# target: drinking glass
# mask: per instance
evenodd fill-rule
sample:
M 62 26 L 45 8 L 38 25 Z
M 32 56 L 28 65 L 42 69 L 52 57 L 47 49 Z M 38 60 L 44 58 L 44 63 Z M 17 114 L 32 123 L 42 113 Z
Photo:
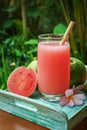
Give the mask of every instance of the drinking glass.
M 38 47 L 38 55 L 37 53 L 38 61 L 38 88 L 41 93 L 42 97 L 46 100 L 51 101 L 58 101 L 60 98 L 70 86 L 70 48 L 68 39 L 63 45 L 60 45 L 60 42 L 63 37 L 63 35 L 47 34 L 42 34 L 38 36 L 38 42 L 39 40 Z

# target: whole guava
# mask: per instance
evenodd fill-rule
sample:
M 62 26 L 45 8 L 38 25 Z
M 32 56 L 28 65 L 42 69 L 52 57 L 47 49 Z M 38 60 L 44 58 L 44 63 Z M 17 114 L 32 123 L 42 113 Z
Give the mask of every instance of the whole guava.
M 37 60 L 32 60 L 34 61 L 31 61 L 29 65 L 28 64 L 27 68 L 31 68 L 37 73 L 38 68 L 37 65 Z
M 73 85 L 78 86 L 76 85 L 83 84 L 86 80 L 86 68 L 83 62 L 76 58 L 72 57 L 70 57 L 70 87 L 73 87 Z

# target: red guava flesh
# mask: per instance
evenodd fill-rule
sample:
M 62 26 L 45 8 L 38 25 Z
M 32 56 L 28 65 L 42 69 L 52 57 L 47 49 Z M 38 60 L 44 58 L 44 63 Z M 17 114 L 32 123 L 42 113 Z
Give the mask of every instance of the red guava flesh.
M 16 68 L 10 75 L 8 78 L 7 85 L 7 87 L 9 91 L 14 93 L 17 94 L 28 97 L 31 95 L 32 95 L 36 88 L 37 84 L 37 77 L 35 71 L 34 71 L 31 69 L 27 68 L 23 66 Z

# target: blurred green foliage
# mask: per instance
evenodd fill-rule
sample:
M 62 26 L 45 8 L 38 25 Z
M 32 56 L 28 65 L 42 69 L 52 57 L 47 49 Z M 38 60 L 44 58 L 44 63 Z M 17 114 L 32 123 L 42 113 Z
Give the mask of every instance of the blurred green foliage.
M 71 56 L 77 57 L 81 60 L 87 65 L 87 25 L 86 9 L 87 1 L 85 0 L 79 0 L 79 2 L 76 0 L 43 0 L 45 1 L 39 0 L 34 0 L 36 1 L 30 0 L 0 0 L 0 60 L 0 87 L 1 89 L 5 89 L 7 79 L 10 73 L 17 67 L 22 65 L 26 66 L 32 61 L 34 57 L 37 57 L 37 48 L 38 40 L 37 36 L 42 33 L 52 33 L 52 32 L 56 34 L 59 33 L 63 34 L 65 31 L 70 21 L 73 20 L 76 22 L 76 25 L 72 32 L 70 36 L 71 52 Z
M 86 4 L 87 6 L 87 0 L 78 0 L 80 1 L 76 0 L 59 0 L 61 5 L 64 16 L 67 23 L 68 25 L 70 21 L 73 20 L 74 20 L 76 24 L 75 23 L 74 33 L 71 33 L 70 39 L 71 43 L 71 55 L 73 55 L 81 60 L 86 64 L 87 64 L 87 16 L 86 11 L 87 13 L 86 9 L 87 11 L 86 7 L 87 9 Z

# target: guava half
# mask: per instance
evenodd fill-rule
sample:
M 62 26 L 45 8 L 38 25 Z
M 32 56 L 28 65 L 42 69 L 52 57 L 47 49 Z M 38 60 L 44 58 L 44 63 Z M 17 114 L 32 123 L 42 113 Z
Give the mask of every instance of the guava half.
M 83 84 L 86 80 L 86 68 L 83 62 L 76 58 L 72 57 L 70 57 L 70 87 L 73 87 L 73 85 L 78 86 L 76 85 Z
M 14 93 L 17 94 L 28 97 L 31 95 L 32 95 L 36 88 L 37 84 L 37 77 L 35 71 L 34 71 L 31 69 L 29 69 L 23 66 L 16 68 L 10 75 L 8 78 L 7 85 L 7 87 L 9 91 Z

